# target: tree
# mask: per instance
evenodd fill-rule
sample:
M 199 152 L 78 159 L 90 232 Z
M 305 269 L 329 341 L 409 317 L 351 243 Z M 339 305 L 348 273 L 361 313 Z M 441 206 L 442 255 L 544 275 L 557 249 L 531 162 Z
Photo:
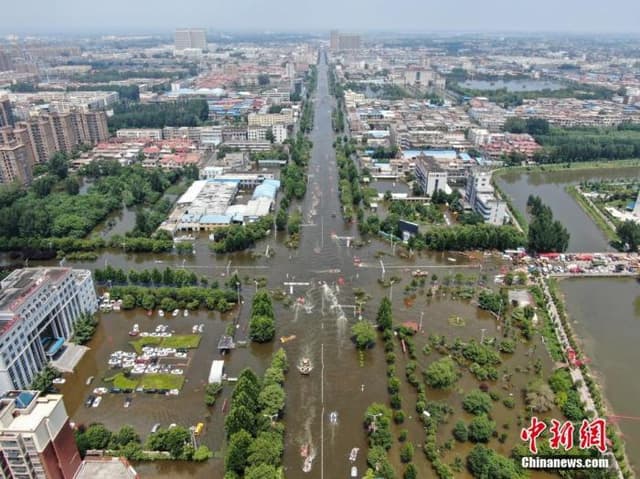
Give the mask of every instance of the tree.
M 372 324 L 365 320 L 361 320 L 354 324 L 351 329 L 352 339 L 358 349 L 363 350 L 371 347 L 375 344 L 376 334 L 375 330 Z
M 215 404 L 217 398 L 223 389 L 222 384 L 218 383 L 210 383 L 205 388 L 205 404 L 210 407 Z
M 452 432 L 455 439 L 459 441 L 459 442 L 463 442 L 467 441 L 468 437 L 468 432 L 466 424 L 462 420 L 456 421 L 456 423 Z
M 417 479 L 418 475 L 417 470 L 414 464 L 410 463 L 411 464 L 408 464 L 403 475 L 403 479 Z
M 376 321 L 380 330 L 386 330 L 391 329 L 392 325 L 392 311 L 391 302 L 387 296 L 384 296 L 380 304 L 376 318 Z
M 452 358 L 446 357 L 432 363 L 426 370 L 424 374 L 425 380 L 430 387 L 439 389 L 448 388 L 456 382 L 459 376 L 459 370 Z
M 124 446 L 132 442 L 140 443 L 140 438 L 133 427 L 129 425 L 125 425 L 116 433 L 112 435 L 111 440 L 111 447 L 115 449 L 121 446 Z
M 401 447 L 400 452 L 400 458 L 403 463 L 409 463 L 413 459 L 414 453 L 414 447 L 412 443 L 411 442 L 407 442 Z
M 111 440 L 112 433 L 102 424 L 97 423 L 89 426 L 84 433 L 88 449 L 96 449 L 101 450 L 106 448 Z
M 280 479 L 281 476 L 277 469 L 274 466 L 266 464 L 260 464 L 260 465 L 248 467 L 245 472 L 245 479 Z
M 554 404 L 554 394 L 550 387 L 540 379 L 536 379 L 528 384 L 525 390 L 525 401 L 527 405 L 532 411 L 539 412 L 545 412 L 551 410 Z
M 530 251 L 534 253 L 555 252 L 564 252 L 568 247 L 570 236 L 566 228 L 558 220 L 554 221 L 552 212 L 550 208 L 542 203 L 539 197 L 530 196 L 527 203 L 533 218 L 529 226 L 528 237 L 528 247 Z
M 249 335 L 252 341 L 260 343 L 270 342 L 275 336 L 275 326 L 274 321 L 271 317 L 259 315 L 257 316 L 252 316 L 249 326 Z
M 51 157 L 48 163 L 48 168 L 51 173 L 56 176 L 61 180 L 66 178 L 68 173 L 68 159 L 65 153 L 59 152 L 55 152 Z
M 492 407 L 492 403 L 491 398 L 488 394 L 483 392 L 479 390 L 474 390 L 465 396 L 463 403 L 463 409 L 468 412 L 472 414 L 477 415 L 489 413 Z
M 240 430 L 230 436 L 225 456 L 225 470 L 229 471 L 230 470 L 242 474 L 248 462 L 249 449 L 253 442 L 252 436 L 246 430 Z
M 367 457 L 367 462 L 370 467 L 376 471 L 376 477 L 381 477 L 385 479 L 395 479 L 395 473 L 393 467 L 389 461 L 386 450 L 383 447 L 375 446 L 370 448 Z
M 213 457 L 213 452 L 205 445 L 201 445 L 192 453 L 192 460 L 196 462 L 202 462 L 207 460 Z
M 79 193 L 80 187 L 78 180 L 75 178 L 69 177 L 64 180 L 64 186 L 67 193 L 67 194 L 72 195 L 76 195 Z
M 228 437 L 241 430 L 244 430 L 252 434 L 254 434 L 256 430 L 255 414 L 243 406 L 232 407 L 232 408 L 225 419 L 225 429 Z
M 264 387 L 259 396 L 258 401 L 261 409 L 265 414 L 272 415 L 279 415 L 284 408 L 285 402 L 285 393 L 282 387 L 277 384 L 271 384 Z
M 277 466 L 280 464 L 283 451 L 283 444 L 281 436 L 277 433 L 268 431 L 259 433 L 255 440 L 251 444 L 248 451 L 248 464 L 250 465 L 267 464 Z
M 495 429 L 495 422 L 491 421 L 488 416 L 483 414 L 472 419 L 468 427 L 468 437 L 471 442 L 488 442 Z
M 507 458 L 482 445 L 475 445 L 467 457 L 467 467 L 473 476 L 478 479 L 483 479 L 487 478 L 496 479 L 518 479 L 526 476 L 516 465 L 514 462 Z
M 629 250 L 633 252 L 637 251 L 638 247 L 640 244 L 640 224 L 634 221 L 628 220 L 619 224 L 616 229 L 616 232 L 620 240 L 623 245 L 628 245 Z

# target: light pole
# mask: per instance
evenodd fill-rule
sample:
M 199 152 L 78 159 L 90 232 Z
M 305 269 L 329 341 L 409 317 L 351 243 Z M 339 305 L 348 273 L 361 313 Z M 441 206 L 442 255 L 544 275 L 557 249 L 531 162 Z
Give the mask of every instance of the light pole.
M 237 292 L 237 304 L 240 305 L 240 282 L 236 282 Z
M 481 335 L 480 344 L 483 344 L 485 331 L 486 331 L 486 328 L 482 328 L 481 331 Z
M 424 311 L 422 311 L 420 317 L 419 328 L 419 332 L 422 332 L 422 328 L 423 322 Z

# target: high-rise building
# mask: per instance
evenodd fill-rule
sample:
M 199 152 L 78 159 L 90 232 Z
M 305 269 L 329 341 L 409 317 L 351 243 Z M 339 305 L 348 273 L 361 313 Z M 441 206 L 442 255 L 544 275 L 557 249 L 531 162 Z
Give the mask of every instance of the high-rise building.
M 175 32 L 175 50 L 194 49 L 207 50 L 206 29 L 177 29 Z
M 14 69 L 14 66 L 10 56 L 5 52 L 1 50 L 0 51 L 0 72 L 10 71 Z
M 36 163 L 43 163 L 47 162 L 56 150 L 56 143 L 52 126 L 47 117 L 41 116 L 25 122 L 19 122 L 16 128 L 26 130 L 29 141 L 29 146 L 32 152 L 32 155 Z
M 0 472 L 3 478 L 18 479 L 73 479 L 82 462 L 61 394 L 41 396 L 38 391 L 8 391 L 0 400 Z
M 498 225 L 504 224 L 506 212 L 506 203 L 496 198 L 493 187 L 491 184 L 491 172 L 474 171 L 468 176 L 465 194 L 465 198 L 470 205 L 472 210 L 482 215 L 486 222 L 491 224 Z
M 361 37 L 356 34 L 347 34 L 341 33 L 335 29 L 330 32 L 330 49 L 335 51 L 344 50 L 356 50 L 361 48 Z
M 449 194 L 450 188 L 448 185 L 448 174 L 437 162 L 433 157 L 421 155 L 416 160 L 416 170 L 415 174 L 417 183 L 419 184 L 425 195 L 431 196 L 437 191 L 443 191 Z
M 0 128 L 3 127 L 9 126 L 14 124 L 12 110 L 10 101 L 8 96 L 0 96 Z
M 27 184 L 31 183 L 32 175 L 32 165 L 30 165 L 28 148 L 22 143 L 15 140 L 14 141 L 0 145 L 0 184 L 8 184 L 16 182 Z
M 98 303 L 90 271 L 58 267 L 39 267 L 15 270 L 0 283 L 0 394 L 10 390 L 27 388 L 46 364 L 60 353 L 65 342 L 72 336 L 74 324 L 83 313 L 95 313 Z

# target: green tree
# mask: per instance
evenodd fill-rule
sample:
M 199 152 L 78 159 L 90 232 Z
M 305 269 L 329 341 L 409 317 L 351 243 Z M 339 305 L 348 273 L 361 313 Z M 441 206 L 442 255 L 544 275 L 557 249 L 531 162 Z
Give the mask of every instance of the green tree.
M 414 447 L 412 443 L 411 442 L 407 442 L 401 447 L 400 452 L 400 458 L 403 463 L 409 463 L 413 459 L 414 453 Z
M 243 406 L 236 406 L 238 407 L 233 407 L 225 419 L 225 429 L 228 437 L 241 430 L 244 430 L 252 434 L 254 434 L 256 430 L 255 414 L 245 407 Z
M 380 330 L 386 330 L 391 329 L 392 325 L 392 307 L 391 302 L 387 296 L 384 296 L 380 304 L 376 317 L 376 321 Z
M 488 442 L 488 441 L 495 430 L 495 422 L 491 421 L 487 416 L 483 414 L 473 418 L 469 424 L 468 429 L 468 437 L 470 441 L 475 442 Z
M 205 445 L 200 445 L 193 453 L 192 460 L 196 462 L 202 462 L 207 460 L 213 457 L 213 452 Z
M 282 387 L 277 384 L 271 384 L 264 387 L 259 396 L 258 400 L 260 407 L 265 414 L 271 415 L 280 414 L 284 408 L 285 402 L 285 393 Z
M 403 475 L 403 479 L 417 479 L 418 475 L 417 470 L 414 464 L 410 463 L 411 464 L 408 464 Z
M 279 479 L 282 477 L 278 471 L 274 466 L 266 464 L 259 464 L 261 465 L 252 466 L 248 467 L 245 472 L 245 479 Z
M 225 455 L 225 471 L 233 471 L 239 474 L 242 474 L 248 462 L 249 449 L 253 442 L 252 436 L 246 430 L 239 430 L 230 436 Z
M 361 320 L 354 324 L 351 329 L 352 338 L 357 348 L 361 350 L 367 349 L 375 344 L 376 334 L 375 330 L 372 324 L 365 320 Z
M 456 422 L 456 423 L 452 431 L 454 438 L 460 442 L 465 442 L 468 438 L 468 432 L 466 424 L 461 420 Z
M 101 450 L 106 448 L 111 441 L 112 433 L 102 424 L 97 423 L 89 426 L 84 433 L 85 438 L 87 443 L 88 449 L 96 449 Z
M 425 382 L 431 387 L 441 389 L 450 387 L 456 382 L 459 376 L 459 371 L 453 359 L 447 357 L 434 362 L 427 368 L 424 374 Z
M 65 179 L 64 183 L 65 191 L 70 195 L 76 195 L 79 193 L 80 187 L 78 180 L 75 178 L 69 177 Z
M 253 342 L 263 343 L 272 341 L 275 336 L 275 322 L 271 317 L 259 315 L 257 316 L 252 316 L 249 326 L 249 336 Z
M 488 394 L 483 392 L 479 390 L 474 390 L 465 396 L 463 403 L 463 409 L 468 412 L 475 415 L 485 414 L 489 413 L 492 407 L 492 403 L 491 398 Z
M 507 458 L 482 445 L 475 445 L 467 457 L 467 467 L 473 476 L 478 479 L 483 479 L 487 478 L 496 479 L 517 479 L 526 477 L 524 473 L 518 468 L 514 462 Z
M 277 433 L 268 431 L 259 433 L 248 449 L 248 464 L 251 465 L 267 464 L 275 466 L 279 466 L 283 452 L 283 444 L 281 436 Z
M 140 438 L 133 427 L 129 425 L 125 425 L 116 433 L 112 435 L 111 440 L 112 448 L 116 448 L 124 446 L 132 442 L 138 443 L 140 442 Z
M 640 244 L 640 224 L 633 221 L 627 220 L 617 225 L 616 232 L 621 241 L 623 245 L 628 245 L 629 250 L 635 252 Z

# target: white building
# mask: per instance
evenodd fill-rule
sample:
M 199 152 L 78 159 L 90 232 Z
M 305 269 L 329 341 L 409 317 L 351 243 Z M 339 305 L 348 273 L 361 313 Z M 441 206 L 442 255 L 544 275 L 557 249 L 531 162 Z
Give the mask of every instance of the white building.
M 90 271 L 58 267 L 39 267 L 15 270 L 0 283 L 0 394 L 10 390 L 28 388 L 34 378 L 41 370 L 61 349 L 65 341 L 72 337 L 74 324 L 82 313 L 95 313 L 98 303 L 92 278 Z
M 253 126 L 272 127 L 277 124 L 292 125 L 294 121 L 292 109 L 284 109 L 279 113 L 249 113 L 248 118 L 248 126 Z
M 120 138 L 133 139 L 146 139 L 163 140 L 163 131 L 160 129 L 119 129 L 116 133 L 116 137 Z
M 421 187 L 425 195 L 431 196 L 437 191 L 443 191 L 450 194 L 451 190 L 447 182 L 448 178 L 447 172 L 436 162 L 434 158 L 425 156 L 421 156 L 416 159 L 416 170 L 415 172 L 416 180 Z
M 274 142 L 277 144 L 281 144 L 288 139 L 288 130 L 286 125 L 280 124 L 276 124 L 272 126 L 272 131 L 274 138 Z
M 491 182 L 491 172 L 474 172 L 467 178 L 466 199 L 473 210 L 483 216 L 486 222 L 495 225 L 503 225 L 506 214 L 506 203 L 496 198 Z
M 179 51 L 187 49 L 195 49 L 206 50 L 207 46 L 206 35 L 206 29 L 177 29 L 175 32 L 175 49 Z

